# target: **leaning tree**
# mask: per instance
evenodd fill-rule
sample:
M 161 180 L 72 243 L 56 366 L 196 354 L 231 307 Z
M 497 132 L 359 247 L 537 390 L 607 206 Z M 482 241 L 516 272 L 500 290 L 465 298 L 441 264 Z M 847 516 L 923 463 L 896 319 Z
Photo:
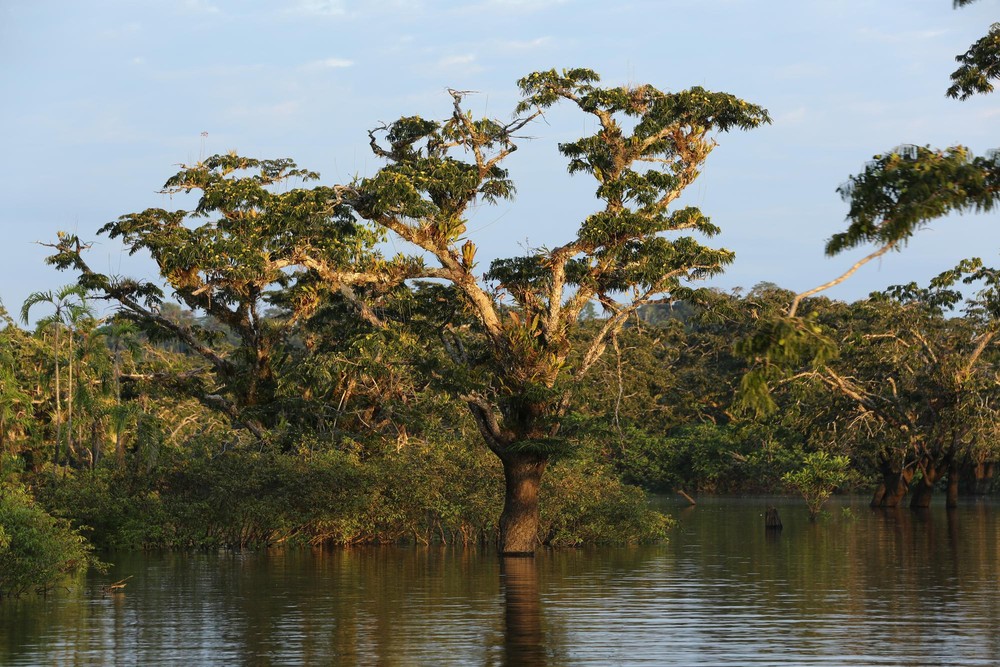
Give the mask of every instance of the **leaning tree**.
M 981 407 L 972 412 L 993 419 L 992 408 L 982 409 L 985 393 L 996 391 L 997 381 L 980 367 L 995 351 L 1000 329 L 996 316 L 996 273 L 977 258 L 963 261 L 958 268 L 943 273 L 916 299 L 916 285 L 890 288 L 888 294 L 907 315 L 956 306 L 961 296 L 950 288 L 960 279 L 967 284 L 978 284 L 981 290 L 966 302 L 969 329 L 961 343 L 945 344 L 942 356 L 923 343 L 920 348 L 929 353 L 926 366 L 945 379 L 941 392 L 934 392 L 932 383 L 916 381 L 912 400 L 900 402 L 894 389 L 890 398 L 862 388 L 831 363 L 837 354 L 836 332 L 825 329 L 813 318 L 800 316 L 799 309 L 804 299 L 843 282 L 868 262 L 904 247 L 915 234 L 937 220 L 957 213 L 993 211 L 1000 202 L 1000 150 L 995 149 L 978 156 L 962 145 L 937 150 L 928 146 L 902 145 L 876 156 L 837 190 L 849 205 L 847 229 L 830 237 L 825 248 L 830 256 L 861 247 L 875 247 L 843 274 L 815 288 L 794 296 L 783 316 L 767 318 L 753 335 L 738 345 L 752 366 L 742 381 L 741 403 L 762 413 L 775 409 L 770 390 L 794 377 L 817 377 L 835 392 L 854 401 L 865 414 L 900 431 L 915 455 L 908 460 L 924 469 L 924 480 L 932 485 L 943 466 L 958 474 L 953 455 L 966 435 L 969 422 L 964 413 L 954 420 L 956 427 L 943 428 L 936 404 L 969 405 L 968 396 Z M 961 66 L 952 74 L 947 96 L 961 100 L 994 90 L 992 81 L 1000 77 L 1000 24 L 993 24 L 988 33 L 955 59 Z M 909 476 L 900 458 L 878 460 L 885 482 L 873 501 L 895 503 L 906 493 Z M 889 382 L 896 370 L 912 376 L 912 364 L 901 363 L 896 369 L 883 369 L 880 380 Z M 929 486 L 918 490 L 914 503 L 918 507 L 929 501 Z M 948 432 L 952 444 L 942 444 L 936 431 Z M 976 0 L 954 0 L 955 8 L 970 4 Z M 895 357 L 883 351 L 879 363 Z M 950 502 L 954 502 L 954 484 L 950 484 Z M 874 298 L 880 307 L 886 307 L 886 300 Z M 953 300 L 949 303 L 941 302 L 942 294 Z

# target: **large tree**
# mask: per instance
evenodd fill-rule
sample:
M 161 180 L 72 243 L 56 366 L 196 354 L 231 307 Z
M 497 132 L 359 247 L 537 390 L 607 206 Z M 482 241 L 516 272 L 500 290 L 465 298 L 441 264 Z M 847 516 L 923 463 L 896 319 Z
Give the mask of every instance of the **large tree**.
M 351 282 L 369 277 L 374 262 L 384 271 L 379 279 L 388 280 L 393 274 L 371 249 L 378 237 L 369 230 L 357 225 L 335 189 L 327 187 L 292 187 L 319 178 L 317 173 L 301 169 L 290 160 L 258 160 L 231 154 L 214 156 L 194 165 L 186 165 L 164 185 L 162 193 L 172 199 L 195 193 L 194 205 L 189 209 L 152 208 L 123 216 L 101 228 L 100 233 L 122 240 L 132 253 L 145 252 L 152 257 L 174 298 L 202 318 L 177 318 L 178 310 L 157 283 L 93 272 L 82 254 L 88 246 L 74 235 L 62 234 L 49 261 L 60 268 L 74 268 L 79 274 L 79 284 L 96 297 L 118 303 L 118 318 L 136 322 L 151 340 L 174 340 L 202 364 L 180 371 L 160 372 L 144 378 L 191 397 L 226 415 L 237 426 L 250 430 L 257 439 L 268 440 L 270 427 L 281 419 L 275 364 L 299 319 L 314 311 L 321 297 L 314 284 L 298 284 L 303 264 L 321 261 L 327 270 L 337 270 L 337 288 L 349 294 Z M 268 298 L 283 291 L 286 308 L 279 316 L 267 316 Z
M 463 107 L 464 93 L 452 91 L 452 116 L 439 122 L 408 116 L 371 132 L 371 148 L 388 162 L 375 176 L 359 181 L 350 201 L 360 216 L 421 249 L 434 262 L 420 274 L 443 281 L 459 308 L 442 320 L 441 336 L 453 367 L 448 380 L 469 408 L 489 449 L 502 461 L 506 483 L 505 503 L 500 522 L 499 548 L 503 554 L 533 553 L 537 542 L 539 482 L 550 460 L 572 448 L 559 432 L 574 387 L 602 355 L 610 339 L 641 306 L 683 294 L 686 281 L 719 273 L 734 257 L 730 251 L 703 246 L 690 233 L 712 236 L 719 231 L 697 208 L 674 206 L 685 189 L 695 180 L 715 144 L 714 135 L 732 129 L 751 129 L 769 121 L 766 110 L 733 96 L 695 88 L 670 94 L 648 85 L 599 87 L 597 74 L 587 69 L 536 72 L 518 81 L 523 95 L 512 122 L 476 118 Z M 571 173 L 592 176 L 602 208 L 578 223 L 556 219 L 555 224 L 576 226 L 575 236 L 556 248 L 538 248 L 526 256 L 495 260 L 486 273 L 477 273 L 476 246 L 467 234 L 466 216 L 473 205 L 512 197 L 515 186 L 502 162 L 516 149 L 516 133 L 554 104 L 567 102 L 593 118 L 596 133 L 559 146 Z M 580 312 L 593 299 L 601 304 L 608 316 L 582 338 L 583 353 L 570 363 L 571 339 L 579 330 Z

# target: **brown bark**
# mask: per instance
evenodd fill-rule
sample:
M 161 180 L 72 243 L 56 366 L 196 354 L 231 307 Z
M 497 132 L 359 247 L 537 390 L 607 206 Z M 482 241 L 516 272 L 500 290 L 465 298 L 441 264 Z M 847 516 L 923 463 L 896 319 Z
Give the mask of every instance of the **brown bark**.
M 538 542 L 539 520 L 539 509 L 538 494 L 542 475 L 547 464 L 547 457 L 528 453 L 505 453 L 502 459 L 506 486 L 504 507 L 500 519 L 498 549 L 501 555 L 512 555 L 533 556 Z
M 547 643 L 542 618 L 542 611 L 535 559 L 530 558 L 506 557 L 501 559 L 501 578 L 505 604 L 505 656 L 509 665 L 546 665 Z
M 921 477 L 914 486 L 913 493 L 910 503 L 910 509 L 924 509 L 930 507 L 933 494 L 934 486 L 940 478 L 942 473 L 942 468 L 932 463 L 929 462 L 921 464 L 920 468 L 922 473 Z
M 995 470 L 995 463 L 991 461 L 984 462 L 980 461 L 969 467 L 972 479 L 969 490 L 973 495 L 986 495 L 989 493 Z
M 953 459 L 949 464 L 947 485 L 946 502 L 946 507 L 950 509 L 958 507 L 959 488 L 960 480 L 960 471 L 961 467 L 957 461 Z
M 892 508 L 897 507 L 908 492 L 910 482 L 914 474 L 914 469 L 910 467 L 900 471 L 896 470 L 882 469 L 884 490 L 883 491 L 879 503 L 875 505 L 875 498 L 873 498 L 873 506 L 887 507 Z

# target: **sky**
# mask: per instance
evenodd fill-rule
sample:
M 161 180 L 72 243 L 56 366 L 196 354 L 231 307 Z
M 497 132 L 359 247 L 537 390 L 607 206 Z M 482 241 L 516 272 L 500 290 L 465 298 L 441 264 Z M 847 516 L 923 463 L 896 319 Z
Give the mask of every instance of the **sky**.
M 698 86 L 735 95 L 769 109 L 774 124 L 754 131 L 720 135 L 702 174 L 681 201 L 701 208 L 724 232 L 713 241 L 736 252 L 735 264 L 705 285 L 727 290 L 768 281 L 801 292 L 839 275 L 867 251 L 825 258 L 824 241 L 845 226 L 846 205 L 835 190 L 875 155 L 903 143 L 944 147 L 962 143 L 978 154 L 999 146 L 1000 94 L 958 102 L 944 97 L 955 58 L 986 32 L 999 13 L 997 0 L 985 0 L 955 11 L 950 0 L 687 0 L 473 0 L 287 0 L 0 0 L 0 301 L 15 315 L 29 292 L 59 288 L 75 279 L 44 264 L 47 243 L 62 229 L 94 243 L 87 259 L 98 272 L 155 278 L 151 260 L 128 256 L 116 242 L 97 235 L 98 228 L 119 216 L 151 207 L 182 208 L 157 191 L 183 165 L 228 150 L 259 158 L 287 157 L 320 174 L 327 185 L 371 174 L 381 165 L 368 148 L 367 130 L 405 115 L 445 118 L 452 108 L 448 88 L 469 91 L 468 104 L 475 113 L 509 119 L 518 100 L 516 81 L 532 71 L 586 66 L 599 72 L 605 85 L 649 83 L 667 92 Z M 567 241 L 596 205 L 589 177 L 568 175 L 556 145 L 595 131 L 590 119 L 568 108 L 550 111 L 507 163 L 519 190 L 514 202 L 476 209 L 468 226 L 483 268 L 489 260 Z M 872 263 L 827 295 L 852 301 L 891 284 L 927 280 L 971 255 L 995 264 L 1000 244 L 1000 221 L 997 214 L 953 216 L 928 225 L 904 250 Z

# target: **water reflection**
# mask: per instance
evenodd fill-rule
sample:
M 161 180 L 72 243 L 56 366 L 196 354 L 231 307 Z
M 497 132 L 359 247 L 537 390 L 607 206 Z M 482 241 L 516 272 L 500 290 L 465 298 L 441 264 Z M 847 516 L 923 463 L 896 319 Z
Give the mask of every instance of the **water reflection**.
M 516 557 L 503 557 L 501 561 L 501 577 L 505 608 L 505 652 L 506 664 L 512 666 L 539 667 L 547 664 L 546 648 L 548 644 L 543 627 L 542 609 L 536 560 L 532 558 Z
M 80 581 L 72 594 L 0 602 L 0 665 L 144 665 L 148 664 L 325 665 L 723 665 L 910 664 L 933 665 L 997 665 L 1000 654 L 1000 526 L 995 505 L 980 504 L 951 511 L 870 510 L 860 498 L 845 514 L 835 505 L 828 519 L 812 524 L 799 504 L 779 505 L 784 528 L 778 535 L 764 531 L 764 501 L 710 501 L 675 512 L 680 523 L 669 546 L 544 552 L 536 559 L 498 559 L 495 554 L 445 549 L 362 549 L 270 552 L 261 554 L 150 555 L 118 557 L 111 573 Z M 124 595 L 101 595 L 101 585 L 131 576 Z

